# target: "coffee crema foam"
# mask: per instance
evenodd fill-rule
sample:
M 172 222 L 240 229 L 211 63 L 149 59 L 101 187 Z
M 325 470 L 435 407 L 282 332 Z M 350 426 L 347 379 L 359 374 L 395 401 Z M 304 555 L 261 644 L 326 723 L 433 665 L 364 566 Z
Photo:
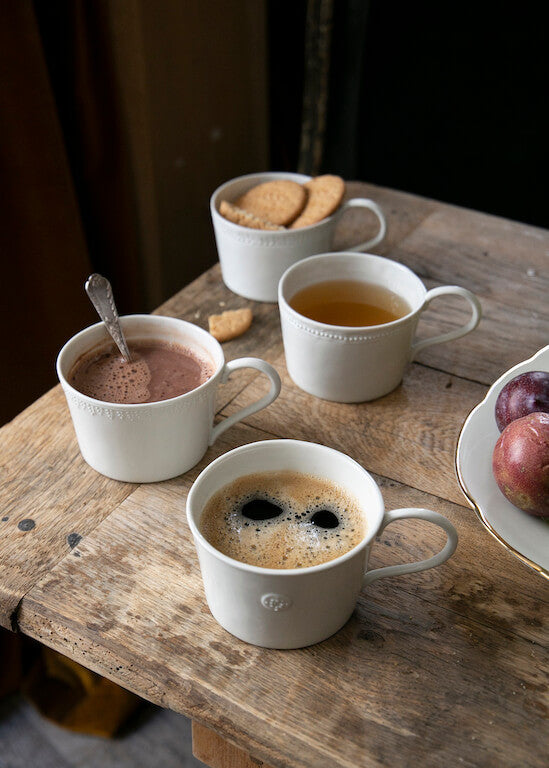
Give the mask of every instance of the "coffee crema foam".
M 216 492 L 207 502 L 198 527 L 208 542 L 222 553 L 236 560 L 260 567 L 279 569 L 304 568 L 333 560 L 358 545 L 364 538 L 366 531 L 365 515 L 356 499 L 338 484 L 323 478 L 290 470 L 286 471 L 256 473 L 239 478 Z M 247 514 L 258 516 L 272 514 L 277 506 L 281 513 L 267 519 L 251 519 Z
M 192 350 L 179 344 L 151 339 L 130 342 L 128 346 L 132 357 L 130 362 L 126 361 L 114 344 L 105 345 L 83 354 L 75 363 L 69 373 L 68 380 L 73 387 L 82 393 L 97 400 L 121 404 L 135 404 L 162 401 L 189 392 L 207 381 L 213 375 L 213 366 L 201 358 Z

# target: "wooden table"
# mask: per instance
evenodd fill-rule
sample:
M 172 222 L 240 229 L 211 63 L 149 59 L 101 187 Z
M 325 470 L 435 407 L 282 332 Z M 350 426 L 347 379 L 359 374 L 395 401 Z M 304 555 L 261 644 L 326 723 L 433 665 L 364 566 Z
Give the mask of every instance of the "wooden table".
M 225 345 L 226 356 L 258 355 L 275 364 L 283 379 L 282 394 L 272 406 L 230 430 L 193 471 L 168 482 L 141 486 L 119 483 L 100 476 L 81 460 L 62 391 L 57 386 L 1 430 L 0 619 L 3 626 L 21 631 L 150 700 L 193 718 L 196 754 L 212 765 L 268 765 L 306 768 L 370 766 L 547 766 L 547 582 L 512 556 L 485 531 L 459 490 L 454 471 L 455 442 L 465 417 L 501 373 L 548 343 L 549 232 L 366 184 L 351 183 L 349 193 L 374 197 L 386 211 L 389 232 L 378 251 L 413 268 L 428 287 L 455 282 L 471 289 L 481 298 L 485 315 L 478 329 L 463 340 L 425 350 L 395 392 L 371 404 L 341 405 L 317 400 L 294 387 L 286 372 L 276 305 L 247 302 L 226 289 L 215 266 L 158 310 L 206 326 L 208 313 L 252 305 L 255 319 L 249 333 Z M 453 522 L 461 536 L 458 550 L 446 565 L 424 573 L 375 582 L 361 597 L 354 615 L 342 630 L 324 643 L 298 651 L 267 651 L 241 643 L 218 626 L 205 604 L 196 556 L 184 514 L 186 493 L 199 471 L 217 455 L 243 443 L 277 436 L 321 442 L 346 452 L 376 475 L 388 507 L 422 506 L 438 510 Z M 373 549 L 372 567 L 428 556 L 440 547 L 443 535 L 426 524 L 390 526 Z M 219 417 L 224 418 L 262 391 L 264 380 L 249 372 L 234 376 L 219 394 Z M 420 323 L 421 335 L 440 332 L 465 319 L 464 305 L 437 300 Z M 339 227 L 336 250 L 369 236 L 364 213 L 352 211 Z

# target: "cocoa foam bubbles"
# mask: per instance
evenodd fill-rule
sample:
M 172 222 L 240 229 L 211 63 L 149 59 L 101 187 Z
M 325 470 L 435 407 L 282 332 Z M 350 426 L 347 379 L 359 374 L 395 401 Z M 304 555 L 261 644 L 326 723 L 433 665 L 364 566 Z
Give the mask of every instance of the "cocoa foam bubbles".
M 191 391 L 208 380 L 213 375 L 213 367 L 209 361 L 200 357 L 195 351 L 181 345 L 160 340 L 131 341 L 129 345 L 132 361 L 126 361 L 112 343 L 85 353 L 75 362 L 68 376 L 69 383 L 81 393 L 101 401 L 125 404 L 149 403 L 169 399 Z

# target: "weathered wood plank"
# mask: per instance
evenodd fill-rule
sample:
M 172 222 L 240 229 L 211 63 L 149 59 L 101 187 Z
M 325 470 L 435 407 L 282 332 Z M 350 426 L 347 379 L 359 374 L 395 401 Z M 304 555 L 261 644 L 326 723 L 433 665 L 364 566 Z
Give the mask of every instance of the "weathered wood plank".
M 3 430 L 0 464 L 2 518 L 0 523 L 2 623 L 16 617 L 23 631 L 145 697 L 191 716 L 251 755 L 275 767 L 312 768 L 417 764 L 426 765 L 544 766 L 543 720 L 547 715 L 547 585 L 494 541 L 464 504 L 453 470 L 454 447 L 463 420 L 498 374 L 548 342 L 549 313 L 546 307 L 549 233 L 371 185 L 350 182 L 346 194 L 369 196 L 381 203 L 389 220 L 388 237 L 376 250 L 412 267 L 428 286 L 461 283 L 479 294 L 486 314 L 478 330 L 458 342 L 426 350 L 395 392 L 371 404 L 341 405 L 314 399 L 296 388 L 286 374 L 276 305 L 248 302 L 224 288 L 217 265 L 160 308 L 159 313 L 176 315 L 206 327 L 208 313 L 250 305 L 256 318 L 248 334 L 224 346 L 227 359 L 251 355 L 273 361 L 284 378 L 281 396 L 271 407 L 230 430 L 194 469 L 175 480 L 135 488 L 99 476 L 80 459 L 61 389 L 57 387 Z M 218 454 L 243 443 L 278 436 L 323 442 L 347 453 L 376 474 L 388 508 L 425 505 L 443 513 L 457 526 L 461 542 L 452 560 L 434 571 L 374 583 L 360 598 L 354 616 L 336 636 L 313 648 L 286 652 L 268 651 L 241 643 L 219 627 L 207 610 L 184 509 L 186 494 L 197 473 Z M 390 525 L 372 551 L 372 567 L 425 557 L 440 548 L 442 535 L 424 523 Z M 224 417 L 262 393 L 264 384 L 255 373 L 243 372 L 221 389 L 218 404 Z M 420 335 L 443 332 L 466 318 L 462 305 L 450 301 L 447 308 L 435 303 L 421 322 Z M 339 225 L 333 248 L 342 249 L 368 237 L 373 223 L 363 211 L 350 211 Z M 23 518 L 36 522 L 26 533 L 16 527 Z M 72 551 L 67 537 L 72 533 L 82 536 Z
M 2 429 L 0 476 L 0 545 L 1 549 L 0 582 L 0 624 L 7 629 L 12 628 L 14 613 L 21 598 L 34 584 L 71 550 L 78 538 L 86 535 L 135 489 L 135 484 L 118 483 L 100 475 L 88 466 L 81 458 L 64 396 L 59 385 L 50 391 Z
M 193 755 L 211 768 L 269 768 L 266 763 L 251 757 L 246 751 L 232 744 L 213 730 L 194 721 L 192 725 L 192 737 Z
M 3 428 L 0 449 L 0 546 L 2 555 L 0 569 L 0 625 L 9 629 L 12 625 L 12 616 L 22 596 L 60 559 L 66 555 L 75 539 L 88 533 L 138 486 L 111 480 L 100 475 L 88 466 L 81 457 L 63 392 L 59 384 Z M 213 272 L 189 287 L 191 298 L 187 304 L 182 294 L 166 314 L 190 317 L 192 321 L 207 328 L 207 315 L 227 307 L 242 306 L 243 302 L 222 285 L 215 267 Z M 271 305 L 258 305 L 254 309 L 259 319 L 245 336 L 224 345 L 226 360 L 244 356 L 258 356 L 264 348 L 268 357 L 276 357 L 281 351 L 278 316 Z M 255 377 L 256 371 L 239 371 L 219 388 L 216 409 L 221 409 Z M 31 520 L 30 528 L 18 529 L 23 520 Z M 201 312 L 201 318 L 193 319 L 196 312 Z
M 470 411 L 484 396 L 486 389 L 483 385 L 468 381 L 416 364 L 410 366 L 401 385 L 392 393 L 375 401 L 358 404 L 342 404 L 325 401 L 307 394 L 297 387 L 289 377 L 282 354 L 274 363 L 283 380 L 280 397 L 265 411 L 245 420 L 251 425 L 276 435 L 326 444 L 352 456 L 369 470 L 461 504 L 464 499 L 455 477 L 454 460 L 456 442 L 464 419 Z M 255 380 L 222 411 L 225 416 L 242 407 L 243 403 L 259 396 L 263 390 L 260 380 Z
M 98 476 L 80 458 L 61 388 L 57 387 L 3 429 L 0 464 L 2 487 L 0 498 L 1 517 L 0 532 L 3 550 L 2 568 L 3 576 L 0 588 L 0 623 L 7 628 L 20 599 L 42 574 L 68 552 L 67 536 L 85 535 L 99 523 L 133 490 L 133 486 L 118 483 Z M 282 351 L 277 305 L 251 302 L 236 296 L 223 285 L 218 264 L 160 307 L 157 312 L 183 318 L 206 328 L 208 314 L 249 305 L 253 309 L 255 319 L 250 332 L 224 345 L 227 360 L 243 356 L 260 356 L 268 360 L 279 359 Z M 389 224 L 388 233 L 382 249 L 389 249 L 415 230 L 428 216 L 439 208 L 439 204 L 409 195 L 355 182 L 348 185 L 347 196 L 368 195 L 379 201 L 386 211 Z M 371 224 L 362 212 L 350 211 L 340 223 L 336 237 L 336 247 L 344 247 L 369 236 L 368 228 Z M 256 372 L 243 371 L 220 388 L 217 405 L 219 411 L 256 377 Z M 32 519 L 36 525 L 31 530 L 21 532 L 16 526 L 24 519 Z
M 380 205 L 385 215 L 387 223 L 387 233 L 383 241 L 376 246 L 372 252 L 382 255 L 388 255 L 394 246 L 412 233 L 431 213 L 438 210 L 442 204 L 432 200 L 370 184 L 359 182 L 346 182 L 345 200 L 354 197 L 364 197 L 372 199 Z M 377 230 L 377 218 L 363 209 L 348 210 L 339 221 L 332 246 L 334 251 L 353 250 L 353 246 L 372 238 Z
M 441 206 L 422 221 L 419 226 L 385 255 L 414 270 L 429 288 L 441 284 L 458 284 L 470 289 L 480 298 L 483 308 L 483 319 L 475 332 L 460 340 L 424 350 L 418 359 L 430 365 L 489 385 L 508 368 L 530 356 L 549 342 L 549 232 L 522 224 L 450 206 Z M 451 299 L 449 314 L 446 318 L 446 299 L 437 299 L 431 306 L 420 323 L 419 333 L 426 336 L 448 330 L 453 325 L 463 322 L 468 314 L 462 302 Z
M 347 195 L 373 197 L 386 212 L 389 224 L 387 238 L 373 250 L 412 268 L 428 288 L 443 284 L 457 284 L 469 288 L 481 298 L 484 316 L 479 327 L 473 334 L 450 344 L 432 347 L 420 354 L 420 360 L 433 367 L 489 385 L 508 368 L 530 356 L 549 342 L 549 311 L 546 298 L 549 292 L 549 231 L 535 227 L 363 183 L 347 184 Z M 440 299 L 426 312 L 418 330 L 422 337 L 444 332 L 464 322 L 468 314 L 461 301 Z M 340 224 L 334 243 L 334 250 L 343 250 L 362 239 L 365 230 L 364 211 L 357 210 L 347 213 Z
M 544 298 L 549 290 L 549 233 L 537 228 L 367 184 L 352 182 L 347 184 L 347 196 L 369 196 L 378 201 L 387 213 L 388 231 L 386 239 L 376 248 L 376 252 L 403 263 L 416 272 L 428 288 L 444 284 L 459 284 L 478 294 L 483 306 L 483 318 L 479 327 L 473 334 L 452 343 L 433 347 L 421 353 L 419 360 L 430 366 L 489 385 L 509 367 L 533 354 L 549 341 L 549 311 Z M 187 298 L 188 287 L 158 311 L 181 316 L 206 327 L 207 314 L 225 307 L 251 306 L 256 317 L 253 342 L 268 340 L 267 346 L 252 346 L 269 359 L 270 348 L 278 328 L 278 314 L 275 305 L 250 302 L 232 294 L 222 283 L 218 265 L 193 283 L 192 303 Z M 468 310 L 461 300 L 449 298 L 436 301 L 422 318 L 418 331 L 421 337 L 438 334 L 464 323 L 468 316 Z M 335 250 L 346 249 L 371 234 L 368 215 L 358 209 L 347 212 L 338 226 L 333 246 Z M 249 353 L 252 336 L 247 335 L 227 346 L 228 355 L 233 357 Z
M 152 700 L 193 717 L 272 766 L 342 766 L 399 764 L 402 753 L 426 766 L 440 766 L 461 755 L 464 765 L 535 766 L 543 765 L 543 720 L 547 705 L 544 665 L 547 610 L 545 584 L 507 553 L 485 533 L 470 510 L 379 477 L 387 507 L 414 505 L 435 508 L 455 522 L 461 545 L 448 564 L 427 573 L 376 582 L 361 597 L 351 622 L 329 641 L 300 651 L 276 652 L 245 645 L 222 630 L 209 613 L 204 600 L 196 556 L 183 512 L 191 476 L 157 485 L 154 496 L 141 486 L 23 599 L 19 617 L 22 630 Z M 440 533 L 425 524 L 390 526 L 372 552 L 374 567 L 427 555 L 441 546 Z M 231 432 L 235 445 L 263 437 L 263 433 L 241 425 Z
M 280 326 L 277 305 L 273 304 L 250 301 L 234 294 L 222 283 L 220 266 L 217 264 L 159 308 L 155 313 L 178 317 L 208 330 L 208 316 L 227 310 L 249 307 L 252 311 L 254 319 L 251 328 L 243 336 L 223 344 L 223 348 L 226 360 L 232 360 L 241 357 L 259 357 L 270 360 L 278 356 L 281 350 Z M 220 387 L 217 400 L 218 411 L 258 375 L 256 370 L 243 370 Z

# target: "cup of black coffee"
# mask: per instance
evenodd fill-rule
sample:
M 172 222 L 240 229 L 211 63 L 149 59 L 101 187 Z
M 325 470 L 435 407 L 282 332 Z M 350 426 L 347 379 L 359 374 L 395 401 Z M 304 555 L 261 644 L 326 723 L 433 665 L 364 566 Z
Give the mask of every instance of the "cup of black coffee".
M 452 524 L 438 512 L 416 508 L 385 511 L 382 497 L 376 482 L 365 469 L 348 456 L 323 445 L 293 440 L 273 440 L 254 443 L 232 450 L 212 462 L 196 479 L 187 497 L 187 517 L 197 549 L 207 602 L 214 617 L 227 631 L 247 642 L 269 648 L 299 648 L 322 641 L 340 629 L 351 616 L 361 589 L 377 578 L 415 572 L 438 566 L 451 556 L 457 546 L 457 534 Z M 446 532 L 447 542 L 439 553 L 423 561 L 368 570 L 368 558 L 373 541 L 389 523 L 406 518 L 422 519 L 439 526 Z
M 222 347 L 209 333 L 195 325 L 176 318 L 153 315 L 132 315 L 120 318 L 132 358 L 128 363 L 115 348 L 103 323 L 98 323 L 80 332 L 66 343 L 57 358 L 57 372 L 68 403 L 82 456 L 97 471 L 114 479 L 130 482 L 148 482 L 164 480 L 181 474 L 196 464 L 219 435 L 234 423 L 270 404 L 280 392 L 280 380 L 276 370 L 266 362 L 256 358 L 243 358 L 225 363 Z M 237 368 L 254 367 L 270 378 L 271 386 L 268 394 L 213 427 L 217 387 Z

